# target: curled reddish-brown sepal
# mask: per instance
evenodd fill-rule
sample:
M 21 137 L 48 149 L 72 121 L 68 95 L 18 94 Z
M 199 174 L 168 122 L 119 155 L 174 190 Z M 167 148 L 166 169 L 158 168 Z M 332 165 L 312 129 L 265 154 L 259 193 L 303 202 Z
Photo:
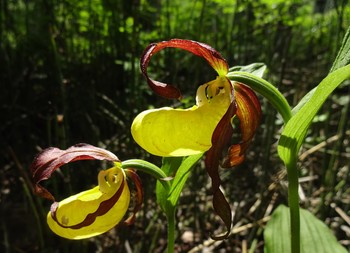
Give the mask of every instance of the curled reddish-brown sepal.
M 135 200 L 133 212 L 131 216 L 127 218 L 124 222 L 126 225 L 130 225 L 130 224 L 134 223 L 136 217 L 136 213 L 141 209 L 143 201 L 143 189 L 140 177 L 136 174 L 134 170 L 130 169 L 125 169 L 125 172 L 128 178 L 131 178 L 135 186 L 136 190 L 136 194 L 135 198 L 132 198 Z
M 227 229 L 226 233 L 220 236 L 212 236 L 213 239 L 218 240 L 226 239 L 229 234 L 231 229 L 232 219 L 231 209 L 224 195 L 220 189 L 221 181 L 219 174 L 219 162 L 221 158 L 223 149 L 226 147 L 233 133 L 233 129 L 231 123 L 231 119 L 235 113 L 236 109 L 236 105 L 233 101 L 228 109 L 226 113 L 217 126 L 213 134 L 212 139 L 212 146 L 209 150 L 206 155 L 205 162 L 205 166 L 208 173 L 211 178 L 212 182 L 213 200 L 213 207 L 218 216 L 222 219 Z
M 152 89 L 155 92 L 159 95 L 168 98 L 173 99 L 173 98 L 177 99 L 181 98 L 181 92 L 175 86 L 157 81 L 152 79 L 148 77 L 147 69 L 149 62 L 152 56 L 159 51 L 165 48 L 179 48 L 190 52 L 196 55 L 205 59 L 214 69 L 220 76 L 226 75 L 228 71 L 228 66 L 226 60 L 221 56 L 222 55 L 210 46 L 206 44 L 190 40 L 176 39 L 172 39 L 172 40 L 155 43 L 150 44 L 145 50 L 142 55 L 140 63 L 142 73 L 146 78 L 149 85 Z
M 238 117 L 239 121 L 239 126 L 241 133 L 241 143 L 232 145 L 229 149 L 228 153 L 223 162 L 222 166 L 226 168 L 232 167 L 238 165 L 244 161 L 244 155 L 249 145 L 252 140 L 257 129 L 260 123 L 261 115 L 261 107 L 258 98 L 251 88 L 245 85 L 240 83 L 234 83 L 235 95 L 237 106 L 236 116 Z
M 115 162 L 119 162 L 119 158 L 112 153 L 106 150 L 87 144 L 82 143 L 73 146 L 65 150 L 62 150 L 57 148 L 51 147 L 44 150 L 37 155 L 31 165 L 30 169 L 32 174 L 32 178 L 34 187 L 34 193 L 42 197 L 46 198 L 50 200 L 55 201 L 53 195 L 45 188 L 39 184 L 42 180 L 47 180 L 56 169 L 63 165 L 74 161 L 83 160 L 106 160 Z

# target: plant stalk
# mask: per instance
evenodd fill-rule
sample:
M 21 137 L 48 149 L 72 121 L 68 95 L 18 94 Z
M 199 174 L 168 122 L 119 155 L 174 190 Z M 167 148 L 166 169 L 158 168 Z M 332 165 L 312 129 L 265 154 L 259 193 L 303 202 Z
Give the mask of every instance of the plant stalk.
M 290 163 L 286 165 L 287 169 L 289 186 L 288 187 L 288 202 L 290 210 L 290 215 L 291 235 L 291 253 L 300 253 L 300 217 L 299 200 L 298 187 L 299 187 L 297 163 L 297 157 L 293 155 L 291 158 Z
M 168 226 L 167 230 L 168 236 L 167 253 L 174 253 L 175 241 L 175 228 L 176 230 L 175 213 L 176 207 L 174 207 L 172 211 L 173 212 L 167 212 L 167 216 Z

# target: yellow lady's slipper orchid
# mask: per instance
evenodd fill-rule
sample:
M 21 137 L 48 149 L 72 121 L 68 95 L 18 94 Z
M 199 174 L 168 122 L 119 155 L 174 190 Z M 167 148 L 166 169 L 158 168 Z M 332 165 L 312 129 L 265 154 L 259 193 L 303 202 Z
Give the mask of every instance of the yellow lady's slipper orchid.
M 142 148 L 152 154 L 165 157 L 172 156 L 187 156 L 206 152 L 205 164 L 208 173 L 212 180 L 213 204 L 215 210 L 225 223 L 229 232 L 231 224 L 231 210 L 224 196 L 219 188 L 221 183 L 218 171 L 220 159 L 226 146 L 230 147 L 221 165 L 223 167 L 232 167 L 244 161 L 244 154 L 252 139 L 260 121 L 261 111 L 259 100 L 251 89 L 243 84 L 231 82 L 227 77 L 228 67 L 226 60 L 214 49 L 206 44 L 189 40 L 173 39 L 149 45 L 143 53 L 140 64 L 142 72 L 152 90 L 165 98 L 181 98 L 181 93 L 175 86 L 154 80 L 148 76 L 147 69 L 151 57 L 156 53 L 165 48 L 180 48 L 203 58 L 211 65 L 218 75 L 216 79 L 201 86 L 197 89 L 196 104 L 189 109 L 176 109 L 168 107 L 147 110 L 139 114 L 134 120 L 131 127 L 131 132 L 134 139 Z M 232 121 L 234 117 L 238 118 L 241 141 L 230 146 L 232 137 L 233 131 Z
M 169 47 L 183 49 L 203 58 L 209 63 L 218 74 L 216 79 L 201 86 L 197 89 L 196 104 L 189 109 L 179 109 L 167 107 L 147 110 L 139 114 L 132 123 L 131 132 L 134 139 L 140 146 L 150 153 L 159 156 L 186 156 L 205 152 L 216 146 L 223 141 L 228 144 L 232 134 L 232 127 L 231 122 L 233 117 L 237 117 L 240 121 L 240 127 L 242 138 L 242 142 L 231 147 L 225 163 L 229 168 L 242 162 L 244 153 L 254 134 L 260 120 L 261 112 L 259 101 L 255 94 L 249 87 L 239 83 L 232 83 L 226 76 L 228 72 L 228 66 L 226 60 L 214 49 L 206 44 L 190 40 L 172 39 L 173 40 L 150 44 L 145 50 L 141 59 L 141 69 L 150 87 L 158 94 L 167 98 L 181 98 L 181 93 L 175 86 L 163 83 L 152 79 L 148 76 L 147 69 L 150 60 L 153 55 L 163 49 Z M 222 128 L 231 128 L 224 132 Z M 214 135 L 214 131 L 221 132 Z M 224 140 L 220 140 L 225 136 Z
M 122 170 L 120 160 L 113 154 L 106 150 L 86 144 L 78 144 L 66 150 L 62 150 L 55 148 L 44 149 L 35 159 L 31 167 L 34 185 L 34 192 L 44 197 L 54 201 L 47 216 L 47 222 L 51 230 L 59 236 L 69 239 L 82 239 L 92 237 L 106 232 L 116 226 L 122 219 L 125 215 L 129 207 L 130 197 L 130 192 L 127 181 L 127 175 L 133 179 L 137 190 L 137 204 L 134 211 L 135 212 L 139 209 L 142 201 L 142 188 L 138 177 L 132 170 Z M 40 181 L 48 179 L 55 170 L 61 165 L 78 160 L 85 160 L 88 159 L 108 160 L 114 162 L 114 167 L 107 170 L 100 171 L 98 175 L 98 186 L 69 197 L 57 203 L 51 194 L 39 184 Z M 133 216 L 127 220 L 132 220 Z

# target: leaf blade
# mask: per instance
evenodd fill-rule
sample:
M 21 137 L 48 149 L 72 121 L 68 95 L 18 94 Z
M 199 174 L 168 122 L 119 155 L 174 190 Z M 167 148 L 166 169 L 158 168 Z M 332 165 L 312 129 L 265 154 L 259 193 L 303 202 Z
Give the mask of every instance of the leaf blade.
M 350 65 L 346 65 L 327 75 L 327 77 L 320 83 L 312 96 L 294 116 L 289 120 L 284 129 L 281 135 L 278 145 L 278 153 L 280 157 L 285 163 L 285 164 L 289 164 L 294 155 L 296 157 L 299 150 L 306 135 L 308 129 L 311 124 L 312 120 L 325 101 L 335 88 L 339 85 L 345 80 L 350 78 Z
M 173 181 L 169 192 L 168 199 L 173 206 L 176 206 L 181 193 L 187 179 L 190 174 L 191 169 L 196 165 L 203 155 L 203 153 L 195 155 L 193 155 L 185 158 L 180 166 L 177 171 Z
M 300 209 L 301 241 L 301 253 L 347 253 L 346 249 L 337 241 L 335 237 L 325 224 L 314 216 L 312 213 L 304 209 Z M 267 224 L 264 233 L 265 244 L 264 253 L 290 253 L 291 251 L 290 242 L 291 241 L 285 238 L 290 238 L 290 217 L 289 208 L 281 204 L 274 212 L 270 220 Z

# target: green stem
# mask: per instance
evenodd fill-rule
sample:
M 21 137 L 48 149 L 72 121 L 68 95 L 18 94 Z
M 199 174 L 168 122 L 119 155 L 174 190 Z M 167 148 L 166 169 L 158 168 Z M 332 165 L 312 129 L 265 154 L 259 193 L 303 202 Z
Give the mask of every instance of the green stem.
M 230 72 L 226 75 L 230 80 L 242 83 L 248 86 L 258 93 L 265 97 L 280 114 L 283 118 L 285 125 L 292 116 L 291 108 L 284 96 L 279 92 L 277 88 L 270 83 L 263 79 L 247 72 L 233 71 L 235 72 Z
M 131 159 L 129 160 L 123 161 L 121 166 L 123 169 L 130 168 L 136 169 L 146 173 L 154 177 L 162 184 L 164 188 L 169 189 L 170 189 L 170 185 L 169 181 L 166 180 L 167 176 L 163 170 L 162 170 L 157 166 L 149 162 L 139 159 Z
M 291 236 L 291 253 L 300 253 L 300 222 L 299 199 L 298 189 L 299 185 L 298 177 L 297 162 L 297 157 L 293 155 L 290 160 L 290 164 L 286 164 L 288 176 L 288 184 L 289 182 L 288 191 L 288 200 L 290 211 Z
M 172 211 L 173 212 L 167 212 L 167 216 L 168 226 L 167 230 L 168 236 L 167 253 L 172 253 L 174 252 L 175 240 L 175 213 L 176 207 L 174 207 Z

